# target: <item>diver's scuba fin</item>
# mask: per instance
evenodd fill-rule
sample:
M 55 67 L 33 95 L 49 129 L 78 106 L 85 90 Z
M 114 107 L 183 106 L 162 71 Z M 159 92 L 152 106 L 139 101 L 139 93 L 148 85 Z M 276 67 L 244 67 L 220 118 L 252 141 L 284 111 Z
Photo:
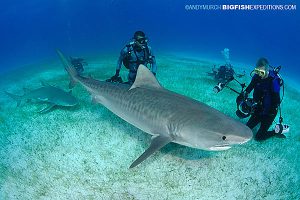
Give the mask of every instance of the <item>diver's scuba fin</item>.
M 276 134 L 285 134 L 289 132 L 290 128 L 290 126 L 286 124 L 276 124 L 274 130 Z

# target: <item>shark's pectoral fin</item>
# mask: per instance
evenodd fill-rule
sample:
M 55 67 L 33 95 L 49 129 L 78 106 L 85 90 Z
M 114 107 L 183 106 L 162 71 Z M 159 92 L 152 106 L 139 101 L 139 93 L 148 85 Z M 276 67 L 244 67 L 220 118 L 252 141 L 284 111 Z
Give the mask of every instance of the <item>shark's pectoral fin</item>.
M 172 138 L 168 136 L 160 135 L 156 136 L 153 136 L 152 139 L 150 147 L 138 158 L 131 164 L 130 168 L 132 168 L 136 166 L 149 157 L 149 156 L 163 147 L 167 144 L 171 142 L 172 142 Z
M 56 104 L 49 104 L 48 106 L 44 108 L 37 112 L 40 113 L 45 113 L 51 110 Z

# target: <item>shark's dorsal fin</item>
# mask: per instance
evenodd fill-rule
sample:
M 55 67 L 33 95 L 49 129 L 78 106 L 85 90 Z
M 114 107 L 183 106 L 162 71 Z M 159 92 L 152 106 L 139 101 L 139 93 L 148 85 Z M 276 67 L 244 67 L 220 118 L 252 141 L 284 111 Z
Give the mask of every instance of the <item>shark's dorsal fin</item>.
M 146 66 L 142 65 L 139 65 L 138 72 L 137 70 L 137 75 L 135 81 L 129 90 L 140 87 L 145 88 L 162 88 L 162 87 L 159 83 L 155 77 Z

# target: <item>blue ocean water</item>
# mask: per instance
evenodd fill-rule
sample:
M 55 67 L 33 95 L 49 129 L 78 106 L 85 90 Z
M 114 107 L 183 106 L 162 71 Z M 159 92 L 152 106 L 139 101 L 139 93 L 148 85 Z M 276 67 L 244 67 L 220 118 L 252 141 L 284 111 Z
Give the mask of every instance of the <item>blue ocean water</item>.
M 298 65 L 300 61 L 300 38 L 300 20 L 299 7 L 295 10 L 234 11 L 214 10 L 196 10 L 186 9 L 185 5 L 205 5 L 238 4 L 249 3 L 249 1 L 192 1 L 188 0 L 176 2 L 169 0 L 163 2 L 147 0 L 143 1 L 115 0 L 96 1 L 66 0 L 40 1 L 36 0 L 22 1 L 15 0 L 2 3 L 0 10 L 1 37 L 0 56 L 0 66 L 2 72 L 10 69 L 51 59 L 57 59 L 54 50 L 59 47 L 70 54 L 79 55 L 85 53 L 111 53 L 118 54 L 120 50 L 136 30 L 144 30 L 149 37 L 151 44 L 156 52 L 180 52 L 188 55 L 219 56 L 219 51 L 226 47 L 231 50 L 233 60 L 243 63 L 254 64 L 257 58 L 263 56 L 267 57 L 274 66 L 283 65 L 285 73 L 297 80 Z M 272 4 L 290 4 L 297 5 L 288 1 L 272 1 Z M 270 4 L 270 1 L 251 1 L 251 4 Z
M 13 100 L 3 93 L 4 89 L 21 95 L 23 87 L 35 88 L 40 87 L 40 80 L 45 80 L 66 90 L 68 82 L 67 74 L 61 69 L 32 75 L 32 79 L 26 75 L 19 73 L 14 77 L 10 73 L 1 86 L 0 113 L 0 199 L 38 199 L 42 198 L 57 199 L 242 199 L 299 199 L 299 147 L 300 143 L 299 124 L 299 91 L 286 87 L 283 109 L 284 121 L 292 127 L 286 139 L 273 138 L 261 143 L 253 140 L 224 152 L 209 152 L 173 144 L 162 149 L 135 169 L 128 170 L 129 165 L 150 145 L 150 137 L 113 114 L 102 106 L 91 104 L 89 94 L 79 87 L 73 88 L 73 95 L 79 99 L 80 105 L 74 108 L 58 108 L 44 115 L 36 113 L 42 105 L 35 103 L 26 103 L 16 108 Z M 242 1 L 206 0 L 160 1 L 150 0 L 141 1 L 117 0 L 54 0 L 50 1 L 30 0 L 24 1 L 12 0 L 6 2 L 2 1 L 0 9 L 1 40 L 0 51 L 0 77 L 10 70 L 27 66 L 40 66 L 39 63 L 56 61 L 63 68 L 55 51 L 58 47 L 67 55 L 78 56 L 85 55 L 113 55 L 118 56 L 120 50 L 131 37 L 136 30 L 143 30 L 148 36 L 158 62 L 159 81 L 167 88 L 202 101 L 235 118 L 235 94 L 225 89 L 217 95 L 213 94 L 212 88 L 215 82 L 198 68 L 205 69 L 207 62 L 201 62 L 201 58 L 208 58 L 212 61 L 222 59 L 220 51 L 226 47 L 230 49 L 232 61 L 252 66 L 260 56 L 267 56 L 272 66 L 283 65 L 282 74 L 298 82 L 299 45 L 300 21 L 299 8 L 295 10 L 228 11 L 199 9 L 199 5 L 244 4 L 270 4 L 267 0 Z M 93 69 L 97 78 L 104 70 L 111 69 L 109 77 L 116 67 L 101 65 L 101 70 Z M 170 57 L 177 54 L 199 58 L 199 60 L 179 57 Z M 191 68 L 181 68 L 179 73 L 173 75 L 174 69 L 187 65 Z M 275 0 L 272 4 L 292 4 L 285 0 L 279 1 Z M 106 61 L 114 56 L 108 56 L 104 63 L 114 63 L 117 61 Z M 249 83 L 250 77 L 244 76 L 245 80 Z

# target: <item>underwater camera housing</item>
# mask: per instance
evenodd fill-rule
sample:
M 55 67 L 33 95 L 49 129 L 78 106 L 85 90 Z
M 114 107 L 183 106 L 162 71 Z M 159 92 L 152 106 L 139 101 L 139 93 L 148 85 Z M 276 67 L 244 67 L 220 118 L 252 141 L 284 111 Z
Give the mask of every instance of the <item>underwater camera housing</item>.
M 240 118 L 246 118 L 250 116 L 256 109 L 257 108 L 257 104 L 258 103 L 254 102 L 253 98 L 246 98 L 242 95 L 239 95 L 236 100 L 237 108 L 236 115 Z
M 236 115 L 240 118 L 245 118 L 250 116 L 255 110 L 257 106 L 257 104 L 258 103 L 254 102 L 253 98 L 249 98 L 244 95 L 244 88 L 247 86 L 243 83 L 241 83 L 238 81 L 233 77 L 232 77 L 224 83 L 223 82 L 219 82 L 215 87 L 214 85 L 213 91 L 216 93 L 218 93 L 225 88 L 225 87 L 238 94 L 240 94 L 239 95 L 236 100 L 237 108 Z M 240 92 L 228 86 L 228 83 L 232 81 L 233 80 L 234 80 L 239 83 L 242 88 L 242 91 Z
M 225 83 L 220 83 L 222 82 L 218 83 L 215 87 L 214 85 L 213 91 L 216 93 L 218 93 L 225 88 L 226 84 L 225 86 Z
M 228 83 L 235 79 L 232 75 L 226 82 L 220 82 L 216 85 L 214 86 L 213 91 L 216 93 L 218 93 L 226 87 L 227 87 Z

